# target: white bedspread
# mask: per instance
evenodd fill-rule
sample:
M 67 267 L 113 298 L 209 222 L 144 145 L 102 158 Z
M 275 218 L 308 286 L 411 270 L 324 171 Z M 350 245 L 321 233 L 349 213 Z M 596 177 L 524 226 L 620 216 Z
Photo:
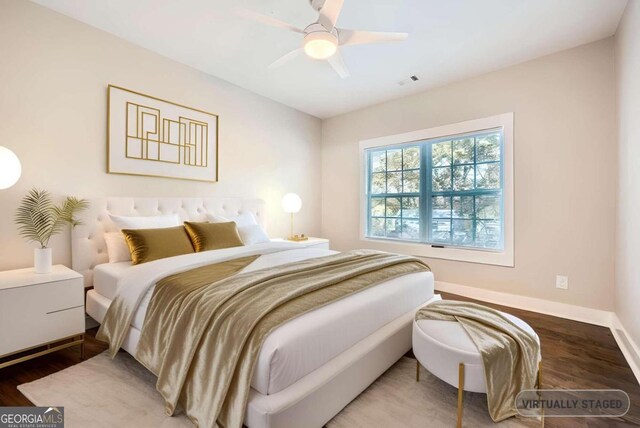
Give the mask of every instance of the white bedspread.
M 291 385 L 388 323 L 411 310 L 420 306 L 433 296 L 433 276 L 429 271 L 408 275 L 385 282 L 326 306 L 310 312 L 288 322 L 273 331 L 267 338 L 261 350 L 251 386 L 264 395 L 276 393 Z M 119 276 L 117 291 L 134 304 L 133 299 L 139 302 L 131 326 L 141 331 L 149 301 L 156 282 L 167 275 L 199 266 L 251 254 L 263 254 L 243 271 L 256 270 L 301 260 L 335 254 L 334 251 L 315 249 L 300 249 L 300 245 L 283 242 L 279 242 L 178 256 L 124 269 L 116 268 L 108 271 L 113 276 Z

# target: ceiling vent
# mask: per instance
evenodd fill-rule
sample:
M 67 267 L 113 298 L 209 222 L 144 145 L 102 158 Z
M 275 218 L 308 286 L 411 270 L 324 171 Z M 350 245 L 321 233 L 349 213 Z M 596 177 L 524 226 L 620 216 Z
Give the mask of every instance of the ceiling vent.
M 415 75 L 413 75 L 408 78 L 397 82 L 399 86 L 404 86 L 411 83 L 417 82 L 420 79 Z

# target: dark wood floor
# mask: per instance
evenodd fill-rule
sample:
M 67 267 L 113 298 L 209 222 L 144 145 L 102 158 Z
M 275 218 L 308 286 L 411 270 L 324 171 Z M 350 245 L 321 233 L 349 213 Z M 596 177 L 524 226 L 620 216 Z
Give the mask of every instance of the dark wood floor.
M 487 304 L 489 306 L 506 311 L 521 318 L 532 326 L 540 336 L 543 360 L 543 388 L 609 388 L 622 389 L 630 395 L 632 406 L 630 412 L 622 419 L 610 419 L 546 418 L 546 427 L 597 427 L 640 426 L 640 387 L 616 343 L 609 329 L 592 325 L 526 311 Z M 70 348 L 0 370 L 0 406 L 27 406 L 32 404 L 17 390 L 16 386 L 43 377 L 80 362 L 80 354 L 78 348 Z M 94 356 L 106 349 L 105 345 L 94 338 L 96 329 L 87 331 L 86 358 Z M 442 292 L 443 298 L 471 301 L 473 300 Z

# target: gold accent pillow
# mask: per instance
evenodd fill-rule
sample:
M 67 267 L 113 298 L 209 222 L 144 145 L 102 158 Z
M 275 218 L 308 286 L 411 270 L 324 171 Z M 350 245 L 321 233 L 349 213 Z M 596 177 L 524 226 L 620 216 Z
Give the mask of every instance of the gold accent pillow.
M 194 252 L 193 246 L 184 226 L 150 229 L 123 229 L 122 231 L 130 251 L 133 265 L 149 262 L 155 260 Z
M 190 237 L 196 252 L 206 251 L 234 247 L 240 246 L 244 245 L 241 239 L 235 222 L 208 223 L 204 222 L 184 222 L 185 228 Z

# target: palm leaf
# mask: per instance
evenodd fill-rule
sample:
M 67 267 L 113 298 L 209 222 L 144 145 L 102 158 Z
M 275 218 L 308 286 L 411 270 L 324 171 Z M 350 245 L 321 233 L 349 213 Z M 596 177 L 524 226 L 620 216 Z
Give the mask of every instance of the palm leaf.
M 49 192 L 33 188 L 22 201 L 16 212 L 15 223 L 19 226 L 18 229 L 20 235 L 29 241 L 34 241 L 39 243 L 44 248 L 48 242 L 50 230 L 55 223 L 55 219 L 51 210 L 52 204 Z
M 74 197 L 67 197 L 62 206 L 63 207 L 54 207 L 54 212 L 62 221 L 74 226 L 82 224 L 80 221 L 74 218 L 75 213 L 83 210 L 88 208 L 89 204 L 86 200 L 82 199 L 78 199 Z
M 64 226 L 68 224 L 74 227 L 81 224 L 81 222 L 74 218 L 74 214 L 85 209 L 89 206 L 88 202 L 85 200 L 78 199 L 74 197 L 67 197 L 62 206 L 61 207 L 53 206 L 52 211 L 56 219 L 56 221 L 51 230 L 51 236 L 52 236 L 60 232 Z
M 53 205 L 50 194 L 46 191 L 33 188 L 29 193 L 22 201 L 16 212 L 15 223 L 19 226 L 18 229 L 20 235 L 29 241 L 34 241 L 39 243 L 44 249 L 47 245 L 51 237 L 61 232 L 63 228 L 67 223 L 73 227 L 82 223 L 73 217 L 76 212 L 86 209 L 89 205 L 87 201 L 68 196 L 61 207 Z

